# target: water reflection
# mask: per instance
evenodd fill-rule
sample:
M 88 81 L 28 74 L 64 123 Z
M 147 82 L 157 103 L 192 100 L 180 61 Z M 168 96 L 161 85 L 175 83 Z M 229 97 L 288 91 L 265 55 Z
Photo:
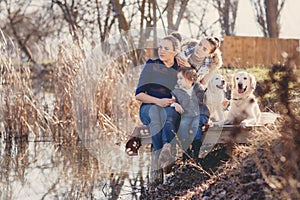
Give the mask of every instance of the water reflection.
M 63 146 L 57 145 L 52 142 L 31 142 L 33 141 L 25 142 L 6 143 L 2 140 L 0 146 L 0 156 L 1 170 L 0 177 L 1 181 L 0 186 L 0 199 L 12 200 L 24 199 L 28 199 L 32 200 L 37 199 L 138 199 L 141 190 L 145 185 L 149 183 L 149 167 L 148 169 L 149 155 L 143 152 L 140 156 L 133 158 L 125 157 L 117 155 L 113 157 L 109 154 L 106 156 L 102 154 L 98 158 L 90 154 L 86 147 L 80 144 L 73 146 Z M 110 144 L 102 140 L 102 144 Z M 111 162 L 119 162 L 119 164 Z

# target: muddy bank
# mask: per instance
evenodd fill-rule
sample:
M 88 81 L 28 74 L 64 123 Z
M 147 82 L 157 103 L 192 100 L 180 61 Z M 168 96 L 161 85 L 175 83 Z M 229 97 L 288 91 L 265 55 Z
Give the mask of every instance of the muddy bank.
M 156 186 L 151 185 L 143 191 L 140 199 L 203 199 L 207 200 L 220 199 L 299 199 L 299 170 L 289 170 L 293 168 L 299 169 L 299 160 L 296 156 L 288 157 L 286 155 L 296 155 L 291 151 L 284 156 L 282 136 L 277 132 L 277 128 L 273 126 L 263 132 L 259 130 L 249 145 L 237 145 L 222 147 L 215 149 L 197 164 L 194 162 L 184 164 L 179 162 L 173 167 L 173 173 L 169 175 L 164 183 Z
M 218 146 L 204 158 L 199 160 L 198 162 L 191 160 L 185 163 L 178 159 L 172 169 L 172 172 L 168 175 L 166 175 L 166 179 L 163 184 L 155 185 L 151 185 L 142 192 L 140 199 L 165 199 L 188 198 L 192 198 L 192 196 L 197 195 L 196 191 L 200 190 L 204 190 L 206 182 L 210 181 L 219 168 L 231 159 L 226 152 L 226 147 L 222 145 L 223 146 Z

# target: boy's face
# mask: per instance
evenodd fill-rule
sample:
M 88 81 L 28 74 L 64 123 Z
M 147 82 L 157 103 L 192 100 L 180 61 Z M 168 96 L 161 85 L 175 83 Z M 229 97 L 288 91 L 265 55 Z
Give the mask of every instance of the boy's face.
M 180 71 L 177 75 L 177 83 L 179 87 L 179 88 L 184 89 L 190 89 L 192 87 L 193 81 L 187 80 L 189 79 L 184 78 L 181 72 Z
M 203 39 L 198 43 L 200 44 L 196 45 L 195 49 L 195 53 L 197 56 L 204 57 L 208 57 L 210 55 L 213 48 L 213 46 L 208 40 L 204 39 Z

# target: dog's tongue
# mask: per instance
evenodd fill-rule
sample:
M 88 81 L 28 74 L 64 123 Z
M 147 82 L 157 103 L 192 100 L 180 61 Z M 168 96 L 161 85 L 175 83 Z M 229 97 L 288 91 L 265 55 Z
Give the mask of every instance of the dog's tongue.
M 224 89 L 224 85 L 216 85 L 216 87 L 220 89 Z
M 240 94 L 244 92 L 244 89 L 238 89 L 238 93 L 240 93 Z

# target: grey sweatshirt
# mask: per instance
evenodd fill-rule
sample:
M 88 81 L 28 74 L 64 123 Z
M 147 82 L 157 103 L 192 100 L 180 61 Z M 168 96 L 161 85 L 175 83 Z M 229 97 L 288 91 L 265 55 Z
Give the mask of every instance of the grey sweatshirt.
M 191 96 L 184 90 L 180 88 L 176 88 L 172 91 L 172 95 L 176 98 L 176 102 L 180 104 L 184 110 L 184 112 L 181 116 L 191 117 L 195 117 L 201 114 L 205 115 L 209 118 L 210 114 L 208 107 L 203 103 L 203 99 L 205 90 L 200 86 L 200 84 L 195 82 L 193 86 L 193 90 Z

